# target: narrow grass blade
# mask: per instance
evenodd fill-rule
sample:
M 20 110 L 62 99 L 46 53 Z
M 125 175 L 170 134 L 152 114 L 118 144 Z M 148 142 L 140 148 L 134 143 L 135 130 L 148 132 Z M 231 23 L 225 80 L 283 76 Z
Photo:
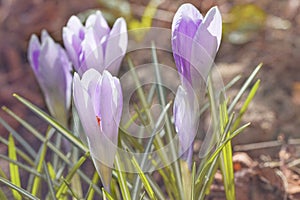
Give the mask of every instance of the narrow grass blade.
M 94 196 L 95 192 L 93 187 L 92 186 L 92 184 L 93 184 L 97 184 L 98 183 L 100 179 L 98 173 L 96 172 L 95 171 L 92 179 L 92 182 L 89 187 L 88 191 L 85 198 L 87 200 L 93 200 L 94 198 Z
M 49 161 L 47 164 L 47 170 L 49 174 L 49 175 L 51 178 L 51 180 L 54 180 L 56 177 L 56 173 L 51 163 Z
M 41 148 L 40 155 L 38 157 L 38 164 L 36 169 L 38 173 L 41 173 L 43 168 L 43 162 L 44 162 L 47 150 L 47 143 L 48 141 L 46 140 L 43 144 Z M 38 192 L 40 191 L 41 181 L 40 177 L 36 176 L 34 179 L 32 187 L 31 195 L 32 193 L 35 196 L 37 196 Z M 47 133 L 47 138 L 49 137 L 49 130 Z
M 120 186 L 121 191 L 123 199 L 130 200 L 131 200 L 131 196 L 126 182 L 126 176 L 124 172 L 122 171 L 123 169 L 121 161 L 118 152 L 116 155 L 115 163 L 116 169 L 117 167 L 116 171 L 118 175 L 118 182 Z
M 246 90 L 259 71 L 262 66 L 262 62 L 261 64 L 259 64 L 251 74 L 243 85 L 241 89 L 240 89 L 238 93 L 233 100 L 228 109 L 228 113 L 231 114 L 234 108 Z
M 103 199 L 106 200 L 114 200 L 114 199 L 103 187 L 102 189 Z
M 155 194 L 154 193 L 145 175 L 142 171 L 139 165 L 135 159 L 134 156 L 131 160 L 133 164 L 136 168 L 141 179 L 145 188 L 145 189 L 147 192 L 151 200 L 156 200 Z
M 2 190 L 1 188 L 0 190 L 0 199 L 3 200 L 7 200 L 7 196 L 5 194 Z
M 7 108 L 6 107 L 5 112 L 6 112 L 22 125 L 25 128 L 31 133 L 38 139 L 42 142 L 44 143 L 47 139 L 39 132 L 28 123 L 24 120 L 15 114 L 10 110 Z M 52 151 L 60 157 L 64 162 L 69 163 L 70 163 L 69 158 L 68 158 L 58 149 L 51 143 L 49 142 L 47 142 L 47 144 Z M 35 165 L 33 161 L 31 162 L 33 163 L 32 166 L 34 166 Z
M 256 82 L 250 91 L 242 107 L 239 112 L 239 114 L 232 128 L 232 130 L 235 130 L 239 125 L 244 114 L 247 110 L 250 103 L 254 97 L 260 85 L 260 80 L 257 80 Z
M 149 111 L 149 106 L 147 102 L 145 94 L 141 86 L 141 84 L 139 80 L 138 76 L 134 68 L 134 66 L 130 58 L 128 58 L 128 64 L 130 68 L 131 73 L 132 71 L 132 76 L 137 88 L 137 93 L 142 105 L 146 112 L 147 119 L 150 123 L 151 127 L 153 127 L 154 126 L 153 121 L 153 119 L 150 112 Z
M 70 182 L 74 175 L 80 167 L 86 160 L 89 155 L 89 153 L 86 153 L 85 155 L 81 157 L 78 161 L 69 172 L 68 175 L 67 175 L 65 180 L 59 187 L 56 194 L 56 198 L 61 198 L 66 192 L 68 188 L 66 184 L 66 182 L 69 183 L 70 183 Z
M 44 142 L 46 141 L 46 138 L 29 124 L 25 121 L 16 115 L 11 111 L 8 109 L 4 110 L 21 124 L 30 132 L 37 138 L 41 141 Z M 69 165 L 67 166 L 71 166 L 73 165 L 69 160 L 69 158 L 62 153 L 59 149 L 55 149 L 57 148 L 51 143 L 49 142 L 47 143 L 50 149 L 56 154 L 66 163 Z M 31 166 L 35 166 L 34 161 L 33 161 L 25 154 L 20 150 L 17 148 L 16 148 L 18 155 L 28 162 Z M 90 178 L 85 175 L 81 170 L 78 170 L 78 173 L 83 180 L 87 183 L 89 183 L 91 182 Z M 97 193 L 101 195 L 102 193 L 100 189 L 97 185 L 93 184 L 92 185 L 92 186 Z M 0 142 L 4 143 L 4 144 L 8 145 L 8 143 L 5 139 L 0 136 Z
M 17 187 L 21 187 L 21 183 L 20 178 L 19 169 L 17 165 L 13 163 L 9 163 L 10 175 L 12 184 L 16 185 Z M 8 150 L 9 158 L 12 160 L 17 161 L 17 157 L 16 153 L 14 140 L 12 135 L 10 133 L 9 138 L 9 143 Z M 14 198 L 18 200 L 22 198 L 19 192 L 15 190 L 12 190 L 12 191 Z
M 161 123 L 164 118 L 164 116 L 168 110 L 171 104 L 171 102 L 169 102 L 165 107 L 159 117 L 151 134 L 152 136 L 149 140 L 146 147 L 144 154 L 144 158 L 143 156 L 141 163 L 141 167 L 143 168 L 147 158 L 148 158 L 147 155 L 150 151 L 154 140 L 156 135 L 156 133 Z M 135 181 L 134 187 L 132 191 L 132 199 L 136 200 L 138 193 L 139 195 L 140 188 L 141 186 L 140 179 L 137 177 Z
M 26 199 L 34 200 L 38 200 L 40 199 L 34 196 L 30 193 L 22 188 L 14 184 L 8 180 L 1 177 L 0 178 L 0 182 L 9 187 L 14 191 L 16 191 L 21 195 L 24 197 L 28 198 Z M 22 199 L 22 198 L 23 197 L 19 198 Z
M 209 167 L 214 160 L 220 153 L 226 144 L 230 141 L 236 136 L 240 133 L 251 124 L 249 123 L 247 123 L 235 131 L 223 142 L 222 142 L 210 157 L 205 164 L 199 176 L 196 181 L 196 184 L 198 184 L 203 180 L 204 180 L 205 173 L 204 173 L 206 168 Z
M 37 172 L 35 169 L 30 166 L 28 166 L 18 161 L 12 159 L 4 155 L 1 155 L 0 153 L 0 159 L 2 159 L 8 161 L 8 162 L 16 165 L 20 168 L 36 176 L 42 177 L 42 174 Z M 3 174 L 0 175 L 1 176 L 5 178 L 7 178 L 3 176 Z
M 16 146 L 16 151 L 17 155 L 18 155 L 31 166 L 34 166 L 34 162 L 29 156 L 17 147 Z M 0 142 L 6 145 L 7 147 L 9 142 L 7 140 L 0 136 Z
M 49 193 L 52 200 L 56 200 L 55 191 L 52 181 L 52 178 L 48 169 L 48 167 L 46 163 L 45 162 L 44 160 L 43 163 L 43 169 L 45 173 L 46 177 L 46 181 L 48 186 Z
M 196 164 L 194 161 L 192 169 L 192 181 L 191 186 L 192 184 L 191 191 L 191 200 L 195 200 L 195 180 L 196 176 L 195 178 L 196 174 Z
M 158 94 L 160 103 L 163 107 L 166 105 L 165 92 L 163 86 L 162 88 L 162 83 L 160 71 L 159 69 L 157 56 L 156 49 L 153 41 L 152 44 L 152 57 L 155 68 L 155 73 L 156 77 Z M 165 114 L 165 121 L 166 123 L 165 128 L 167 135 L 168 142 L 171 144 L 171 153 L 172 158 L 173 158 L 177 157 L 177 153 L 174 146 L 173 142 L 171 142 L 173 139 L 173 135 L 174 131 L 171 126 L 171 121 L 169 115 Z M 176 180 L 175 182 L 180 195 L 176 198 L 183 198 L 182 183 L 179 164 L 176 160 L 172 165 L 172 172 L 174 175 Z
M 30 156 L 34 158 L 36 157 L 36 153 L 34 149 L 28 144 L 26 140 L 24 140 L 22 136 L 18 133 L 10 126 L 0 117 L 0 123 L 13 135 L 17 142 L 18 140 L 19 144 L 23 146 L 25 150 L 29 153 Z M 7 108 L 4 106 L 1 108 L 4 110 Z
M 232 150 L 231 141 L 229 141 L 223 148 L 219 158 L 219 163 L 220 167 L 223 177 L 223 181 L 225 190 L 226 198 L 228 199 L 235 200 L 235 195 L 234 178 L 234 174 L 232 158 Z M 221 99 L 220 108 L 220 132 L 227 135 L 227 136 L 224 137 L 229 137 L 231 132 L 227 132 L 230 130 L 224 130 L 226 129 L 226 125 L 229 124 L 228 129 L 229 129 L 231 122 L 228 122 L 229 118 L 228 120 L 227 104 L 225 100 L 226 99 Z M 223 95 L 220 96 L 223 97 Z
M 27 107 L 35 113 L 41 118 L 47 122 L 52 126 L 58 131 L 67 139 L 77 147 L 83 151 L 85 153 L 89 151 L 87 147 L 77 138 L 69 131 L 63 126 L 56 121 L 51 117 L 43 111 L 41 110 L 36 106 L 22 97 L 16 94 L 14 94 L 12 95 L 16 98 Z

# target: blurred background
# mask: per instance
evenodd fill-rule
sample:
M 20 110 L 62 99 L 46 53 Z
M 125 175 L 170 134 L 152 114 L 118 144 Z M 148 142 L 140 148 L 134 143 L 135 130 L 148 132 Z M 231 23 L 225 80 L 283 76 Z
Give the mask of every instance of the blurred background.
M 227 96 L 233 96 L 247 77 L 259 63 L 263 63 L 263 67 L 259 75 L 261 86 L 248 111 L 244 118 L 244 122 L 252 122 L 251 126 L 243 133 L 234 139 L 234 150 L 239 151 L 245 151 L 255 160 L 267 159 L 272 160 L 280 159 L 283 148 L 287 149 L 284 153 L 295 159 L 300 157 L 300 150 L 298 150 L 300 135 L 300 10 L 300 0 L 204 0 L 181 1 L 165 0 L 160 1 L 146 0 L 139 1 L 135 0 L 124 1 L 87 0 L 83 1 L 75 0 L 0 0 L 0 106 L 4 105 L 8 107 L 39 129 L 44 132 L 47 126 L 40 121 L 27 109 L 12 97 L 13 92 L 25 97 L 38 106 L 46 110 L 43 98 L 27 59 L 27 48 L 30 35 L 34 33 L 39 35 L 42 29 L 47 29 L 50 34 L 57 41 L 62 42 L 62 29 L 71 15 L 84 12 L 89 9 L 100 9 L 112 25 L 115 18 L 121 16 L 125 17 L 131 28 L 143 26 L 150 26 L 170 28 L 172 19 L 175 12 L 182 3 L 189 2 L 195 5 L 204 14 L 213 6 L 217 5 L 222 13 L 223 21 L 223 41 L 216 59 L 217 66 L 223 77 L 225 84 L 240 73 L 243 77 L 236 86 L 229 90 Z M 0 116 L 14 128 L 22 133 L 32 145 L 36 140 L 15 121 L 0 110 Z M 146 9 L 150 6 L 158 8 L 149 12 L 153 19 L 142 17 Z M 2 137 L 7 137 L 8 131 L 0 124 L 0 133 Z M 5 145 L 0 145 L 0 153 L 6 153 Z M 300 192 L 299 185 L 296 191 Z

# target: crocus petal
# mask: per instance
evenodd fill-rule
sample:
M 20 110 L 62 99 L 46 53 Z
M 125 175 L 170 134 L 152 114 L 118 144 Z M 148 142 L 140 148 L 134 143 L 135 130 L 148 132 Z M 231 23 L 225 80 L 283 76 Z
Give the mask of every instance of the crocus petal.
M 102 38 L 105 39 L 109 33 L 110 29 L 105 19 L 100 11 L 95 12 L 97 13 L 91 15 L 87 18 L 86 23 L 85 25 L 86 29 L 92 28 L 92 29 L 94 32 L 96 39 L 97 43 L 101 43 Z
M 193 141 L 196 134 L 198 117 L 197 118 L 198 111 L 198 107 L 196 103 L 196 97 L 192 92 L 191 90 L 187 90 L 183 87 L 179 85 L 176 95 L 173 108 L 174 120 L 175 128 L 179 138 L 180 147 L 179 152 L 181 156 L 182 154 L 182 159 L 187 161 L 190 169 L 191 169 L 191 165 L 193 148 Z
M 67 125 L 68 111 L 70 106 L 71 84 L 72 80 L 71 71 L 71 64 L 65 52 L 62 47 L 53 40 L 45 30 L 43 30 L 41 36 L 41 45 L 38 40 L 38 39 L 35 35 L 31 37 L 29 48 L 29 53 L 28 58 L 31 65 L 34 71 L 39 84 L 41 88 L 45 98 L 46 104 L 52 116 L 54 116 L 61 123 L 66 126 Z
M 72 62 L 76 70 L 79 66 L 79 57 L 78 59 L 80 48 L 81 48 L 80 44 L 81 42 L 74 34 L 69 28 L 65 27 L 63 29 L 63 40 L 64 46 L 66 49 L 70 59 Z
M 106 71 L 104 71 L 102 80 L 101 85 L 101 94 L 105 95 L 106 98 L 101 99 L 100 106 L 100 111 L 102 119 L 102 129 L 105 135 L 109 138 L 114 142 L 116 142 L 116 137 L 117 125 L 119 121 L 119 119 L 115 119 L 116 110 L 118 101 L 118 96 L 117 92 L 118 92 L 114 84 L 114 80 L 112 76 Z
M 79 39 L 83 40 L 84 36 L 84 28 L 80 20 L 77 16 L 74 15 L 68 20 L 67 25 L 68 29 L 72 31 Z
M 179 32 L 184 34 L 192 38 L 193 38 L 194 35 L 197 29 L 197 28 L 203 19 L 203 17 L 199 11 L 193 5 L 189 3 L 185 3 L 187 4 L 182 4 L 178 9 L 174 16 L 172 23 L 172 34 L 176 34 Z M 172 36 L 177 36 L 175 35 L 174 35 Z
M 81 45 L 82 45 L 82 50 L 84 58 L 82 60 L 82 65 L 78 68 L 80 69 L 82 69 L 78 71 L 82 74 L 85 70 L 83 70 L 84 68 L 89 69 L 93 68 L 100 72 L 104 71 L 103 70 L 103 49 L 101 44 L 96 42 L 96 37 L 92 28 L 89 28 L 86 32 L 86 36 Z
M 38 61 L 40 53 L 40 47 L 41 49 L 40 43 L 36 35 L 32 35 L 29 42 L 28 54 L 28 58 L 34 72 L 37 73 L 37 71 L 39 67 L 39 63 Z
M 122 18 L 118 18 L 114 24 L 114 25 L 110 33 L 106 43 L 105 56 L 105 61 L 104 66 L 106 70 L 110 71 L 112 75 L 117 75 L 120 67 L 121 62 L 126 52 L 128 42 L 127 29 L 126 23 L 124 19 Z M 115 53 L 110 53 L 113 52 Z
M 209 10 L 203 21 L 200 25 L 196 33 L 195 32 L 194 40 L 192 48 L 191 63 L 197 71 L 196 73 L 191 73 L 194 83 L 195 87 L 199 87 L 199 80 L 206 80 L 209 72 L 212 66 L 214 59 L 219 47 L 221 39 L 222 23 L 221 16 L 217 8 L 213 6 L 213 8 Z M 203 78 L 198 78 L 201 77 Z
M 172 26 L 172 48 L 175 62 L 179 72 L 183 75 L 183 77 L 190 81 L 191 81 L 190 72 L 190 65 L 191 49 L 193 42 L 193 38 L 197 30 L 199 25 L 202 21 L 203 18 L 201 14 L 193 5 L 188 3 L 189 4 L 183 4 L 178 10 L 175 15 L 173 19 Z
M 203 27 L 204 25 L 213 37 L 214 35 L 217 39 L 217 49 L 218 51 L 221 42 L 222 32 L 222 18 L 219 10 L 216 6 L 212 8 L 211 8 L 206 15 L 204 20 L 203 23 Z
M 92 106 L 92 102 L 89 94 L 87 89 L 83 83 L 85 81 L 81 81 L 79 76 L 76 72 L 74 75 L 73 86 L 73 95 L 74 103 L 76 107 L 79 117 L 81 120 L 84 130 L 88 137 L 92 137 L 99 132 L 99 130 L 96 119 L 94 110 Z M 85 73 L 85 78 L 94 77 L 92 73 Z

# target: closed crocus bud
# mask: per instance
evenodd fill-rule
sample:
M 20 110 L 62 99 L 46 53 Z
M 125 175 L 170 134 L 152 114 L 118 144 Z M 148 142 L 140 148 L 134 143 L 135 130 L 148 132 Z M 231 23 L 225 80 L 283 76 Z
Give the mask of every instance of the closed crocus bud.
M 199 108 L 196 95 L 191 88 L 185 88 L 180 85 L 177 90 L 174 102 L 173 109 L 175 129 L 178 135 L 179 141 L 179 154 L 183 160 L 185 160 L 188 164 L 189 169 L 191 170 L 192 163 L 193 147 L 193 142 L 197 132 L 199 117 Z
M 45 30 L 43 30 L 41 36 L 41 43 L 36 35 L 32 35 L 30 39 L 28 50 L 28 59 L 43 93 L 45 98 L 46 104 L 52 116 L 56 118 L 59 122 L 66 126 L 67 125 L 68 113 L 70 105 L 71 91 L 72 77 L 71 73 L 72 67 L 67 55 L 64 49 L 58 44 L 53 41 L 53 40 Z
M 76 71 L 77 71 L 80 76 L 86 71 L 92 67 L 101 73 L 105 70 L 108 70 L 113 76 L 118 74 L 121 62 L 126 52 L 128 40 L 126 21 L 122 18 L 118 18 L 111 29 L 109 27 L 106 21 L 99 10 L 96 13 L 89 16 L 84 26 L 78 18 L 79 17 L 73 16 L 69 19 L 66 27 L 63 28 L 63 42 Z
M 106 190 L 109 190 L 110 183 L 112 175 L 112 168 L 117 147 L 118 133 L 118 129 L 121 117 L 123 103 L 121 86 L 118 78 L 112 76 L 109 72 L 105 70 L 102 75 L 94 69 L 89 69 L 83 74 L 81 79 L 76 72 L 74 76 L 73 89 L 73 96 L 75 105 L 82 125 L 87 138 L 88 144 L 94 164 Z
M 179 72 L 182 76 L 182 83 L 187 79 L 194 89 L 201 87 L 201 83 L 206 80 L 216 54 L 220 46 L 222 30 L 222 21 L 220 13 L 217 7 L 214 7 L 210 9 L 204 18 L 198 10 L 191 4 L 187 3 L 180 6 L 173 19 L 172 26 L 172 48 L 175 62 Z

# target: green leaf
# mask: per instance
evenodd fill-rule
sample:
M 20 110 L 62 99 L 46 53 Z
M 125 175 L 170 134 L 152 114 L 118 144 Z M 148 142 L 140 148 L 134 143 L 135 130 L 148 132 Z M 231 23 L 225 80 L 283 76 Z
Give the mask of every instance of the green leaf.
M 191 187 L 192 185 L 191 190 L 191 200 L 195 200 L 195 180 L 196 176 L 195 178 L 196 174 L 196 164 L 194 161 L 192 169 L 192 180 Z
M 24 148 L 29 154 L 31 157 L 35 158 L 37 154 L 33 148 L 32 148 L 30 144 L 28 144 L 26 140 L 24 140 L 22 136 L 18 133 L 10 126 L 0 117 L 0 122 L 14 137 Z M 4 106 L 1 108 L 4 110 L 7 108 Z
M 16 165 L 20 168 L 23 169 L 31 174 L 35 175 L 36 176 L 42 177 L 42 174 L 38 173 L 35 169 L 30 166 L 28 166 L 18 161 L 14 160 L 13 160 L 10 158 L 4 155 L 1 155 L 0 153 L 0 158 L 9 162 Z M 3 173 L 1 171 L 1 176 L 5 178 L 6 178 Z
M 43 142 L 43 145 L 42 145 L 40 153 L 37 159 L 39 160 L 38 163 L 37 168 L 36 168 L 38 173 L 41 173 L 43 168 L 43 162 L 44 162 L 47 150 L 47 143 L 48 141 L 47 139 L 44 144 Z M 36 176 L 34 179 L 34 180 L 31 193 L 35 196 L 37 196 L 38 193 L 41 185 L 41 181 L 40 177 Z M 48 140 L 49 135 L 50 130 L 49 132 L 48 130 L 47 134 L 47 138 Z
M 240 89 L 238 93 L 233 100 L 228 109 L 228 113 L 230 114 L 232 113 L 234 108 L 246 90 L 259 71 L 262 66 L 262 64 L 263 63 L 259 64 L 251 74 L 243 85 L 241 89 Z
M 93 184 L 97 184 L 100 179 L 100 178 L 97 172 L 94 172 L 94 174 L 92 180 L 92 184 L 90 184 L 88 191 L 86 195 L 86 198 L 84 198 L 88 200 L 92 200 L 94 199 L 94 195 L 95 191 L 92 185 Z
M 203 168 L 202 169 L 200 174 L 196 181 L 196 184 L 198 184 L 202 181 L 204 180 L 206 168 L 207 168 L 211 165 L 214 160 L 220 153 L 226 144 L 230 141 L 236 136 L 240 133 L 251 124 L 249 123 L 247 123 L 232 133 L 225 141 L 221 143 L 206 162 Z
M 41 118 L 47 122 L 52 126 L 58 131 L 67 139 L 73 144 L 80 149 L 85 153 L 86 153 L 89 151 L 87 147 L 76 137 L 69 131 L 55 120 L 43 111 L 41 110 L 36 106 L 22 97 L 16 94 L 13 94 L 13 96 L 35 113 Z
M 52 178 L 50 174 L 49 169 L 46 163 L 45 162 L 44 160 L 43 162 L 43 168 L 46 176 L 46 180 L 48 185 L 49 192 L 52 200 L 56 200 L 55 191 L 52 181 Z
M 56 178 L 56 173 L 51 163 L 49 161 L 47 164 L 47 170 L 48 168 L 47 172 L 48 171 L 52 181 L 53 180 Z
M 158 61 L 156 50 L 154 42 L 152 42 L 152 57 L 155 68 L 155 72 L 157 84 L 156 84 L 158 92 L 158 95 L 160 103 L 163 107 L 166 105 L 166 100 L 164 88 L 162 86 L 162 81 Z M 174 138 L 173 137 L 174 129 L 172 129 L 171 122 L 169 115 L 165 115 L 165 121 L 166 123 L 165 128 L 167 137 L 167 141 L 171 146 L 171 153 L 170 151 L 172 158 L 173 158 L 177 157 L 177 153 L 175 149 L 174 144 L 175 143 L 171 142 Z M 175 175 L 175 182 L 180 196 L 175 197 L 178 198 L 183 198 L 182 181 L 180 171 L 179 163 L 180 162 L 176 161 L 172 163 L 171 172 L 171 173 Z
M 145 150 L 144 155 L 141 162 L 141 166 L 144 167 L 144 165 L 148 156 L 147 156 L 151 149 L 151 147 L 153 143 L 155 138 L 157 138 L 156 135 L 157 137 L 156 133 L 159 128 L 160 124 L 161 124 L 163 119 L 164 119 L 164 115 L 166 114 L 171 104 L 171 102 L 169 102 L 164 108 L 157 121 L 154 128 L 151 133 L 152 137 L 150 138 L 148 142 Z M 137 198 L 136 195 L 138 195 L 140 190 L 141 182 L 140 184 L 140 179 L 137 177 L 135 181 L 134 187 L 132 191 L 132 199 L 136 199 Z M 165 155 L 160 155 L 162 159 Z M 161 152 L 160 150 L 159 152 Z M 165 161 L 164 159 L 163 161 Z
M 239 112 L 239 114 L 233 126 L 232 130 L 235 130 L 239 125 L 244 114 L 247 110 L 248 107 L 250 103 L 254 97 L 258 89 L 260 84 L 260 80 L 257 80 L 256 82 L 249 93 L 242 107 Z
M 57 198 L 61 198 L 66 192 L 68 188 L 66 183 L 70 183 L 71 180 L 77 171 L 80 167 L 86 160 L 89 155 L 89 152 L 88 152 L 83 156 L 82 156 L 69 172 L 67 176 L 66 177 L 65 181 L 61 184 L 57 190 L 56 198 L 57 196 Z
M 0 178 L 0 182 L 9 187 L 14 191 L 18 192 L 18 194 L 20 194 L 28 199 L 33 200 L 39 200 L 38 198 L 34 196 L 30 193 L 22 188 L 14 184 L 8 180 L 1 177 Z M 20 199 L 22 199 L 21 196 Z
M 234 178 L 234 174 L 232 158 L 232 150 L 231 141 L 229 141 L 223 148 L 219 158 L 219 163 L 220 167 L 223 177 L 223 181 L 225 190 L 226 198 L 228 199 L 235 200 L 235 193 Z M 229 124 L 228 129 L 229 129 L 231 122 L 228 123 L 228 119 L 227 104 L 224 98 L 221 102 L 220 107 L 220 126 L 221 133 L 223 133 L 227 135 L 227 139 L 230 135 L 230 132 L 225 132 L 223 131 L 228 131 L 230 130 L 224 130 L 226 129 L 226 125 Z
M 34 161 L 28 156 L 27 155 L 27 154 L 22 151 L 17 147 L 15 147 L 16 149 L 17 156 L 18 155 L 31 166 L 34 166 Z M 7 147 L 8 145 L 8 141 L 2 137 L 0 135 L 0 142 L 6 145 Z
M 112 196 L 103 188 L 102 189 L 103 195 L 103 199 L 106 200 L 114 200 Z
M 137 170 L 140 178 L 141 178 L 143 184 L 151 200 L 156 200 L 155 194 L 154 193 L 145 175 L 142 171 L 139 165 L 134 157 L 131 160 L 133 164 Z
M 21 187 L 21 184 L 19 170 L 17 165 L 13 163 L 9 163 L 10 173 L 11 180 L 12 184 L 13 184 L 18 187 Z M 8 142 L 9 140 L 8 150 L 9 158 L 12 160 L 17 161 L 17 157 L 16 153 L 14 140 L 12 135 L 10 133 Z M 20 194 L 17 190 L 12 190 L 12 191 L 14 198 L 18 200 L 22 198 Z
M 2 190 L 1 188 L 0 190 L 0 199 L 3 200 L 7 200 L 7 196 L 5 194 Z
M 123 199 L 130 200 L 131 200 L 131 196 L 126 182 L 126 176 L 124 172 L 123 171 L 122 163 L 121 162 L 118 152 L 117 152 L 115 161 L 116 171 L 118 175 L 118 180 L 121 190 Z

